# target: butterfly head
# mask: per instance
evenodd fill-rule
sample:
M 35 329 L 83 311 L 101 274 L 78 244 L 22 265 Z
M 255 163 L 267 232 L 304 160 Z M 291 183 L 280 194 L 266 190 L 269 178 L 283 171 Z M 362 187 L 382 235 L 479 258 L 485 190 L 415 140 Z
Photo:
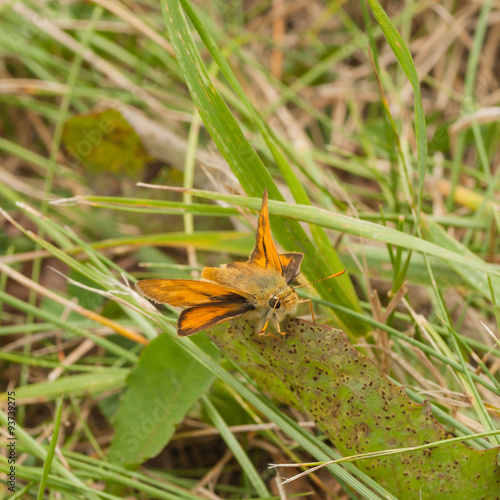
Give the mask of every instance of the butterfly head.
M 268 305 L 276 316 L 279 318 L 281 318 L 287 315 L 294 314 L 297 307 L 298 301 L 298 296 L 294 289 L 290 286 L 286 286 L 285 288 L 274 294 L 269 297 L 268 301 Z

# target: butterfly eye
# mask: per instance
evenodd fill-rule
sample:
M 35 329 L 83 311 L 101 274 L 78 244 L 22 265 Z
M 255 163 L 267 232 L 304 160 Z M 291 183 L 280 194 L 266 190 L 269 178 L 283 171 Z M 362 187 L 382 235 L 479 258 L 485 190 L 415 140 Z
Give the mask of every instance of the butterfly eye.
M 280 307 L 280 300 L 275 297 L 271 297 L 268 302 L 269 306 L 274 309 L 279 309 Z

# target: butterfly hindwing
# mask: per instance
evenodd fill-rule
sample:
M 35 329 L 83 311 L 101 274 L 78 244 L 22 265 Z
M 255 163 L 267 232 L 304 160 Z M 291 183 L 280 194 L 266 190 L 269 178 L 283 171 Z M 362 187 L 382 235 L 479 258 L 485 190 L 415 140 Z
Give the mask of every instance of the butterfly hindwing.
M 239 316 L 254 309 L 254 305 L 247 301 L 243 303 L 210 304 L 203 306 L 190 307 L 182 311 L 179 317 L 177 325 L 179 336 L 187 336 L 192 335 L 222 322 Z
M 282 274 L 285 280 L 288 285 L 300 272 L 301 263 L 304 257 L 304 254 L 297 252 L 288 253 L 279 255 L 281 263 L 282 269 Z

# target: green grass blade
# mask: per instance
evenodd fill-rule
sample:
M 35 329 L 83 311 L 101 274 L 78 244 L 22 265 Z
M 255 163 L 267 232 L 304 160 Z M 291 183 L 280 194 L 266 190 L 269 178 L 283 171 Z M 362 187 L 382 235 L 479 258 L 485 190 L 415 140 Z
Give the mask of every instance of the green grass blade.
M 47 400 L 51 400 L 70 392 L 75 395 L 95 394 L 123 387 L 124 383 L 129 371 L 125 369 L 109 369 L 104 372 L 96 372 L 89 374 L 70 375 L 61 377 L 54 381 L 48 381 L 25 385 L 17 388 L 16 395 L 19 400 L 39 397 L 41 394 Z M 0 395 L 0 400 L 6 400 L 5 392 Z
M 231 451 L 240 464 L 242 468 L 255 490 L 262 498 L 270 495 L 265 484 L 248 456 L 229 428 L 224 420 L 216 408 L 211 402 L 208 397 L 204 396 L 202 402 L 207 413 L 212 422 Z
M 428 148 L 427 141 L 426 122 L 422 102 L 419 78 L 409 50 L 388 16 L 380 4 L 377 0 L 367 0 L 373 13 L 396 57 L 407 77 L 412 87 L 415 97 L 414 105 L 415 109 L 415 128 L 417 144 L 418 177 L 419 181 L 419 193 L 417 209 L 417 218 L 420 213 L 422 206 L 423 191 L 427 165 L 427 156 Z
M 268 189 L 270 199 L 284 200 L 267 169 L 246 138 L 223 100 L 212 83 L 199 55 L 179 2 L 172 0 L 167 0 L 161 3 L 164 8 L 164 16 L 169 35 L 190 92 L 205 125 L 221 152 L 243 187 L 249 195 L 261 197 L 265 188 Z M 311 282 L 334 273 L 343 268 L 339 258 L 332 250 L 326 255 L 318 250 L 317 246 L 308 239 L 304 231 L 297 222 L 293 221 L 273 218 L 271 222 L 276 237 L 286 251 L 300 251 L 310 258 L 301 266 L 304 273 Z M 337 280 L 326 281 L 318 284 L 317 289 L 322 296 L 327 296 L 351 309 L 360 310 L 356 295 L 349 279 L 345 276 Z M 353 322 L 351 318 L 341 315 L 339 319 L 346 330 L 355 335 L 365 334 L 364 326 Z
M 30 433 L 25 430 L 22 426 L 18 425 L 16 427 L 16 436 L 24 448 L 27 452 L 43 461 L 47 458 L 47 452 L 41 444 L 31 437 Z M 92 500 L 97 500 L 99 496 L 98 493 L 93 491 L 71 471 L 67 469 L 56 459 L 52 464 L 52 469 L 63 478 L 68 480 L 78 488 L 83 488 L 87 491 L 88 498 Z M 9 421 L 6 414 L 0 410 L 0 424 L 6 428 Z M 39 478 L 35 475 L 34 479 L 35 481 Z
M 303 205 L 290 205 L 281 201 L 269 200 L 269 211 L 273 214 L 318 225 L 327 228 L 369 239 L 425 253 L 475 269 L 500 277 L 500 270 L 478 259 L 473 259 L 424 240 L 391 228 L 372 223 L 322 209 Z M 237 205 L 259 210 L 261 205 L 261 198 L 247 198 L 239 196 L 221 194 L 208 191 L 193 190 L 193 194 L 201 197 L 226 201 Z M 308 259 L 306 254 L 304 262 Z
M 38 491 L 37 500 L 43 500 L 45 491 L 45 487 L 55 453 L 55 449 L 57 445 L 58 438 L 61 421 L 63 404 L 63 396 L 57 401 L 56 411 L 53 431 L 49 446 L 47 450 L 47 454 L 44 461 L 42 474 Z

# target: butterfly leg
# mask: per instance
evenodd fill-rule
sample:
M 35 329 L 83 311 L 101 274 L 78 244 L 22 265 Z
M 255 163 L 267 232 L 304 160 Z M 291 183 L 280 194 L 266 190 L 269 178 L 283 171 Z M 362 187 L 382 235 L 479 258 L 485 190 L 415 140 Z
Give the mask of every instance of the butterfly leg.
M 309 302 L 310 309 L 312 317 L 313 323 L 316 324 L 312 301 L 311 299 L 306 299 L 299 301 L 298 304 L 303 304 L 301 303 Z
M 268 326 L 270 320 L 272 316 L 272 314 L 271 314 L 262 328 L 259 332 L 258 335 L 261 337 L 266 335 L 266 330 Z
M 273 319 L 273 323 L 278 333 L 282 336 L 286 336 L 287 334 L 287 332 L 285 331 L 281 331 L 280 324 L 276 317 L 274 315 Z
M 272 336 L 276 338 L 278 338 L 272 333 L 266 333 L 266 330 L 269 323 L 272 318 L 273 322 L 273 323 L 276 328 L 276 329 L 280 335 L 285 336 L 287 332 L 282 332 L 280 328 L 279 322 L 277 320 L 275 316 L 271 315 L 261 330 L 258 334 L 261 337 L 268 336 Z

